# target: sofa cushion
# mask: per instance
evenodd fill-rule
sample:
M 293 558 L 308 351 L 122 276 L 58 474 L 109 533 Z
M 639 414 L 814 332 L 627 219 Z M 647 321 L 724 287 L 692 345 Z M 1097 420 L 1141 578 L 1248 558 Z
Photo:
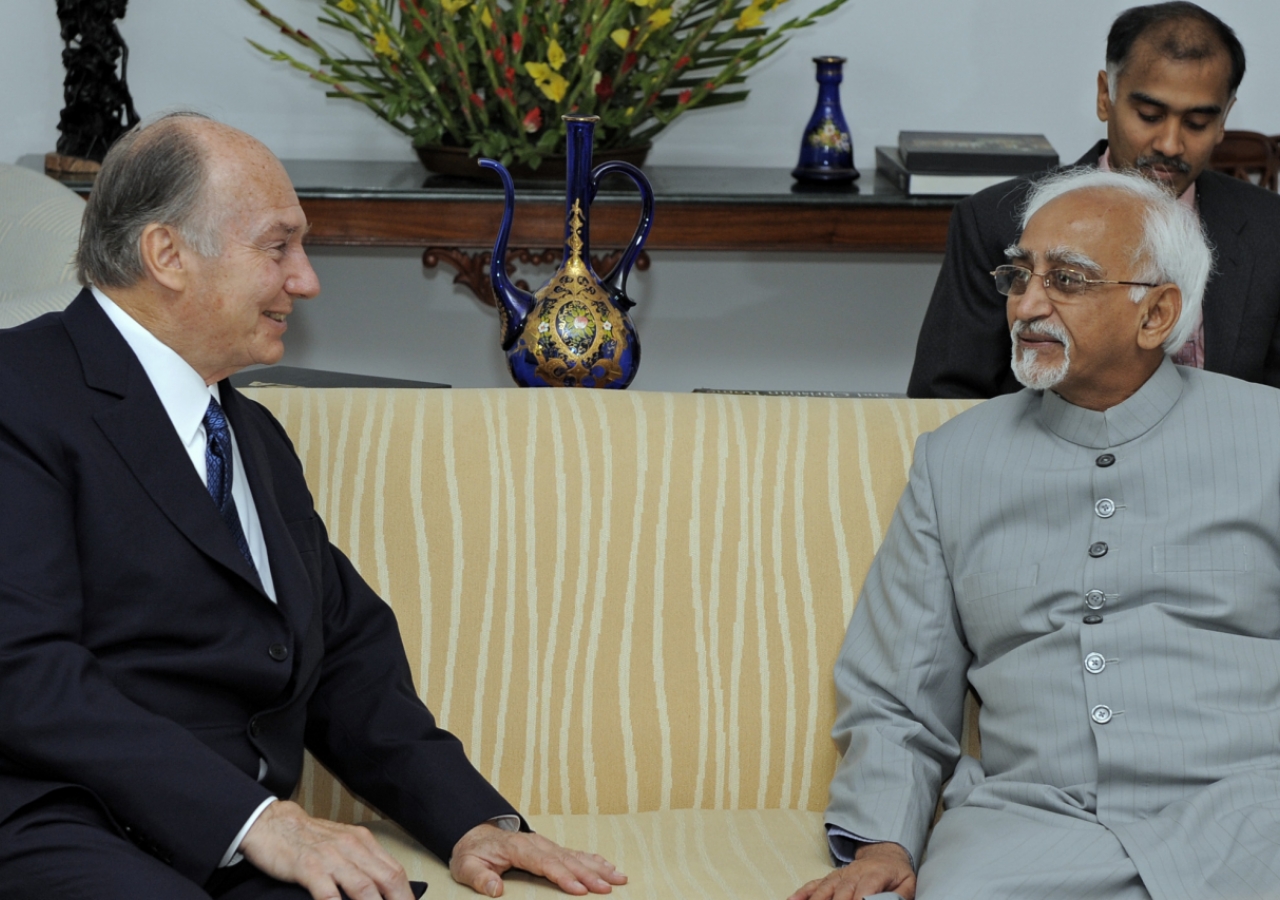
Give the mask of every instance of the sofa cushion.
M 824 809 L 837 754 L 829 735 L 835 704 L 832 668 L 859 590 L 905 483 L 915 440 L 972 402 L 806 398 L 572 390 L 255 389 L 246 393 L 270 407 L 291 435 L 331 537 L 396 612 L 419 690 L 443 723 L 463 740 L 474 763 L 525 814 L 614 813 L 685 809 Z M 314 813 L 342 821 L 366 821 L 374 816 L 309 760 L 298 797 Z
M 614 894 L 621 900 L 665 900 L 688 898 L 739 900 L 782 900 L 804 883 L 832 871 L 819 813 L 789 810 L 669 810 L 626 815 L 546 815 L 529 817 L 534 830 L 566 846 L 591 849 L 607 858 L 628 875 L 628 884 Z M 369 825 L 384 845 L 405 867 L 411 879 L 428 882 L 431 900 L 474 900 L 482 895 L 454 882 L 443 864 L 392 823 L 382 821 Z M 546 881 L 519 873 L 507 874 L 504 900 L 564 900 L 565 895 Z

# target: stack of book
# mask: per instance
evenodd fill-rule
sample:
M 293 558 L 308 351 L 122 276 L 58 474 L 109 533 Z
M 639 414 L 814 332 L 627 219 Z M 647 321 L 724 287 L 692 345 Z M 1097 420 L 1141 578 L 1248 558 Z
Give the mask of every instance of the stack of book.
M 877 171 L 905 193 L 911 195 L 968 195 L 1010 178 L 1038 173 L 1058 165 L 1059 156 L 1044 135 L 901 131 L 897 147 L 881 146 L 876 148 Z

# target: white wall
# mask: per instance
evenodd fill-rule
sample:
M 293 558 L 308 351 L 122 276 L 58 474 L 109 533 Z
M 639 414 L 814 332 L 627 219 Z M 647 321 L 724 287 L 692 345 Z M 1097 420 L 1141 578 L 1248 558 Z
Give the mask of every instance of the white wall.
M 854 134 L 857 166 L 871 173 L 875 144 L 893 143 L 900 129 L 1044 132 L 1066 160 L 1076 157 L 1105 132 L 1093 115 L 1094 76 L 1102 62 L 1106 29 L 1126 0 L 1078 0 L 1070 5 L 1023 0 L 855 0 L 792 43 L 750 76 L 751 97 L 745 104 L 689 113 L 656 142 L 651 163 L 791 167 L 815 94 L 810 56 L 835 53 L 848 57 L 842 102 Z M 700 386 L 873 390 L 904 390 L 917 331 L 939 263 L 936 257 L 653 253 L 653 270 L 632 277 L 644 355 L 636 388 L 682 390 Z M 281 157 L 411 159 L 408 142 L 357 105 L 323 98 L 320 84 L 257 55 L 244 38 L 283 47 L 281 37 L 240 0 L 132 0 L 121 28 L 130 48 L 129 83 L 143 115 L 172 106 L 192 106 L 257 135 Z M 508 383 L 496 343 L 497 319 L 439 272 L 424 272 L 413 251 L 316 250 L 313 255 L 325 290 L 293 323 L 286 362 L 479 386 Z M 53 148 L 61 103 L 61 49 L 53 0 L 3 0 L 5 26 L 0 29 L 0 111 L 0 162 Z M 1280 133 L 1280 4 L 1261 0 L 1219 0 L 1211 8 L 1237 30 L 1249 55 L 1249 69 L 1229 126 Z M 319 37 L 314 0 L 273 0 L 272 9 Z M 819 0 L 790 0 L 774 20 L 813 9 Z

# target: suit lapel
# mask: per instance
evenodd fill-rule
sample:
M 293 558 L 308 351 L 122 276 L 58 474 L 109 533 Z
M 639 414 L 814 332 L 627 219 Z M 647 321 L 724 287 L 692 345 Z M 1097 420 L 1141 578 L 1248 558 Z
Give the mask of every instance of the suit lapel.
M 225 379 L 220 385 L 220 394 L 223 408 L 234 431 L 248 483 L 262 530 L 278 605 L 290 623 L 295 634 L 305 635 L 313 611 L 310 581 L 298 555 L 296 546 L 283 518 L 277 501 L 267 449 L 253 419 L 245 408 L 246 402 Z
M 119 398 L 93 415 L 96 423 L 155 504 L 163 513 L 197 548 L 261 592 L 257 576 L 245 561 L 190 460 L 161 402 L 132 350 L 88 291 L 83 291 L 64 313 L 63 321 L 81 359 L 87 386 Z
M 1215 268 L 1205 292 L 1203 311 L 1206 368 L 1231 375 L 1241 336 L 1242 324 L 1247 308 L 1254 259 L 1241 250 L 1241 235 L 1248 222 L 1242 212 L 1228 203 L 1216 180 L 1225 176 L 1205 172 L 1197 181 L 1197 202 L 1201 219 L 1208 239 L 1215 252 Z

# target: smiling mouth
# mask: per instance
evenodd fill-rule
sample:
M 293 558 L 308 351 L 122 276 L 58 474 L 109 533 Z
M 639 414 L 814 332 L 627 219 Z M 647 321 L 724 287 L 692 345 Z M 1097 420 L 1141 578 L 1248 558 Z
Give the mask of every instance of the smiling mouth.
M 1051 336 L 1029 331 L 1024 331 L 1017 336 L 1019 343 L 1024 344 L 1062 344 L 1062 341 Z
M 287 317 L 287 313 L 270 311 L 264 311 L 263 315 L 279 323 L 285 323 Z

